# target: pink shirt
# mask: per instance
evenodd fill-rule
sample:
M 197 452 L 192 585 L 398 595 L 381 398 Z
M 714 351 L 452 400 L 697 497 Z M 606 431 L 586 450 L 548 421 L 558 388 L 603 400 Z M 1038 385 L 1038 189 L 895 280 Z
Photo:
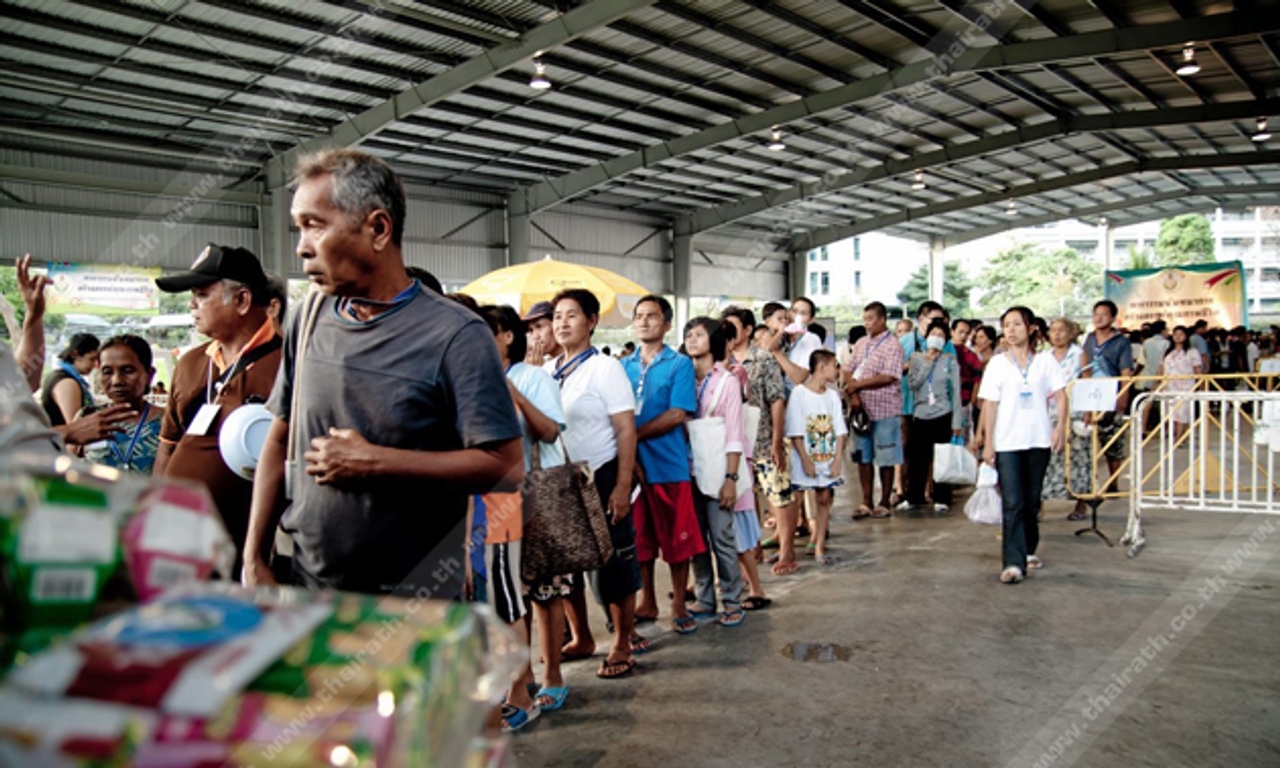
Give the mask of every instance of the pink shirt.
M 737 377 L 726 369 L 722 363 L 716 363 L 706 380 L 698 385 L 698 417 L 718 416 L 724 418 L 726 427 L 726 453 L 740 453 L 738 489 L 740 493 L 733 511 L 751 511 L 755 509 L 752 485 L 750 478 L 750 461 L 752 457 L 752 446 L 747 445 L 743 408 L 742 388 L 737 385 Z M 733 379 L 726 384 L 714 411 L 709 410 L 721 378 L 729 376 Z

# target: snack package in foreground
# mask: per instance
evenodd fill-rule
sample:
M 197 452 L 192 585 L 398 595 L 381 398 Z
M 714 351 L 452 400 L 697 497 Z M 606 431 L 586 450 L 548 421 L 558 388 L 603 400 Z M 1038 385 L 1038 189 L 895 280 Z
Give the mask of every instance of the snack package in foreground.
M 481 735 L 485 717 L 525 659 L 515 637 L 485 610 L 439 601 L 309 592 L 291 588 L 244 589 L 220 583 L 191 583 L 174 588 L 147 604 L 95 623 L 11 673 L 0 696 L 36 698 L 44 707 L 66 707 L 59 729 L 39 731 L 20 708 L 0 709 L 0 755 L 20 754 L 24 747 L 82 743 L 71 722 L 83 706 L 94 705 L 118 732 L 110 739 L 94 733 L 113 729 L 91 722 L 96 759 L 86 762 L 83 748 L 58 753 L 76 758 L 66 765 L 150 768 L 193 768 L 197 766 L 325 768 L 403 766 L 407 768 L 453 768 L 465 765 L 474 740 Z

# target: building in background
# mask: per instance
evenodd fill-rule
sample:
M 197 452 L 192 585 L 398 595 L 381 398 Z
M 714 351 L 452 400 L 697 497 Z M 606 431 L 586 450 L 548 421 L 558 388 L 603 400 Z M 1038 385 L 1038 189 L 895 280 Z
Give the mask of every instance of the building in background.
M 913 273 L 928 261 L 928 244 L 916 240 L 879 234 L 865 234 L 806 252 L 805 293 L 822 309 L 841 307 L 859 308 L 872 301 L 880 301 L 892 307 L 899 304 L 897 295 Z

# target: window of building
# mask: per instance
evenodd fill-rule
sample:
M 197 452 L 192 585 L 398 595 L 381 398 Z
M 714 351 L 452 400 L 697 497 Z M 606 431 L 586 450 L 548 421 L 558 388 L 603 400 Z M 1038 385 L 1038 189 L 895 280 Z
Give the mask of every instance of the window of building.
M 830 272 L 822 272 L 820 282 L 820 295 L 825 296 L 830 294 Z
M 809 276 L 809 293 L 813 294 L 817 294 L 819 282 L 819 273 L 813 271 Z
M 821 253 L 820 259 L 824 262 L 828 261 L 828 246 L 822 246 L 820 250 L 820 255 Z
M 808 254 L 808 260 L 811 262 L 815 262 L 817 259 L 817 251 L 809 251 Z
M 860 238 L 856 237 L 854 239 L 853 245 L 854 261 L 860 261 Z
M 860 290 L 862 286 L 861 285 L 861 271 L 854 271 L 854 285 L 855 289 Z

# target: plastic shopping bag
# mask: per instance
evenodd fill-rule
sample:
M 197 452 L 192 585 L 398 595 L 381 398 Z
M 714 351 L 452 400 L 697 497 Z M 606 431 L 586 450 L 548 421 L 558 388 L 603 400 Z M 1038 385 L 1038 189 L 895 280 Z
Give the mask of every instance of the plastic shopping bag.
M 990 525 L 1001 525 L 1003 520 L 1002 498 L 997 486 L 998 476 L 995 469 L 984 463 L 980 468 L 978 476 L 977 489 L 965 504 L 964 511 L 972 522 Z
M 958 486 L 967 486 L 973 484 L 978 470 L 976 458 L 958 439 L 949 444 L 934 445 L 933 477 L 934 483 Z

